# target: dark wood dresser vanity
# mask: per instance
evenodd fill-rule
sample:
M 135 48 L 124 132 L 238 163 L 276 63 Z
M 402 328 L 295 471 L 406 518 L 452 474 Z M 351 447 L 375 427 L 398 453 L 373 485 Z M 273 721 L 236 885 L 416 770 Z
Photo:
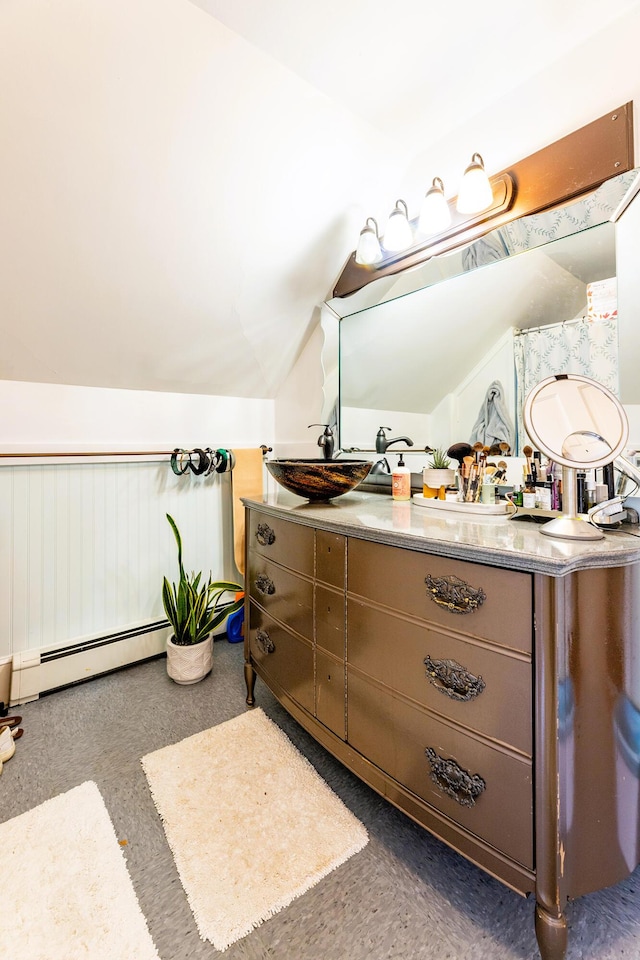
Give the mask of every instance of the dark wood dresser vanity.
M 496 519 L 461 519 L 357 491 L 332 504 L 310 504 L 281 492 L 262 501 L 247 501 L 245 662 L 248 704 L 252 704 L 255 676 L 259 676 L 296 720 L 354 773 L 428 830 L 514 890 L 536 898 L 536 933 L 543 960 L 562 960 L 567 940 L 564 911 L 567 900 L 616 883 L 631 873 L 640 860 L 640 539 L 613 533 L 597 545 L 542 537 L 534 523 Z

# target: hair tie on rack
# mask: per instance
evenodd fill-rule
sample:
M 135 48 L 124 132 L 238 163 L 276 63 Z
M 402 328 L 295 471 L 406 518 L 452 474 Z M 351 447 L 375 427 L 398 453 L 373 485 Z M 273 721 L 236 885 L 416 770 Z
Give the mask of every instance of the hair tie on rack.
M 216 458 L 214 453 L 212 449 L 208 447 L 204 449 L 208 459 L 208 464 L 205 476 L 209 476 L 215 469 L 216 462 Z
M 203 449 L 199 448 L 196 448 L 191 452 L 198 455 L 198 462 L 196 466 L 191 459 L 191 454 L 189 465 L 192 472 L 197 475 L 204 474 L 209 465 L 209 458 Z
M 171 470 L 178 476 L 183 475 L 189 467 L 189 462 L 183 467 L 182 465 L 185 451 L 179 448 L 176 448 L 171 455 Z M 180 457 L 180 461 L 178 464 L 178 457 Z
M 217 463 L 215 468 L 217 473 L 223 473 L 231 471 L 235 465 L 235 457 L 232 451 L 225 449 L 218 449 L 216 452 Z
M 217 449 L 216 452 L 216 464 L 215 469 L 217 473 L 223 473 L 227 471 L 228 464 L 228 460 L 227 451 L 223 449 Z

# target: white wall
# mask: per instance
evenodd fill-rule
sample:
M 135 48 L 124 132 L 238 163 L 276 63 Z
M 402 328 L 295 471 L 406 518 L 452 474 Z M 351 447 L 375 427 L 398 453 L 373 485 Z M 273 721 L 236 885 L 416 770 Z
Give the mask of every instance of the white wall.
M 0 380 L 0 452 L 72 451 L 77 450 L 113 451 L 170 450 L 175 448 L 253 446 L 272 443 L 274 435 L 274 401 L 244 398 L 85 387 Z

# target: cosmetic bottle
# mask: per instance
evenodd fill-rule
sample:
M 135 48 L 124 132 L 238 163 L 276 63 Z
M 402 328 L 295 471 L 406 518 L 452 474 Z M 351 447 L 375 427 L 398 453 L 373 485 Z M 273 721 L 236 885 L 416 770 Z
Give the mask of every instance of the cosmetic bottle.
M 587 471 L 586 489 L 585 492 L 585 502 L 586 512 L 596 504 L 596 490 L 595 471 Z
M 576 510 L 578 514 L 586 514 L 586 472 L 577 472 L 576 477 Z
M 526 509 L 533 509 L 536 505 L 536 495 L 531 474 L 526 476 L 526 481 L 522 497 L 522 506 Z
M 392 497 L 394 500 L 407 501 L 411 499 L 411 476 L 409 468 L 405 464 L 401 453 L 397 465 L 393 470 L 392 477 Z

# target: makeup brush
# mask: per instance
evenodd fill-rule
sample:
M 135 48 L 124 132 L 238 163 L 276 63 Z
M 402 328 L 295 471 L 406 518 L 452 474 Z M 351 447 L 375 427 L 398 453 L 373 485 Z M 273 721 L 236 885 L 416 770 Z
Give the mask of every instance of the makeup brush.
M 484 449 L 484 445 L 480 442 L 476 442 L 472 447 L 473 452 L 474 450 L 476 462 L 479 462 L 480 455 Z
M 460 467 L 462 465 L 464 458 L 470 456 L 472 452 L 471 446 L 467 443 L 463 442 L 459 442 L 452 445 L 447 451 L 447 456 L 457 461 Z
M 533 453 L 533 449 L 530 445 L 523 446 L 523 454 L 526 459 L 526 471 L 527 475 L 531 475 L 532 471 L 531 464 L 531 457 Z
M 501 442 L 499 445 L 500 451 L 501 451 L 503 456 L 509 456 L 510 454 L 510 446 L 509 444 L 505 442 Z

